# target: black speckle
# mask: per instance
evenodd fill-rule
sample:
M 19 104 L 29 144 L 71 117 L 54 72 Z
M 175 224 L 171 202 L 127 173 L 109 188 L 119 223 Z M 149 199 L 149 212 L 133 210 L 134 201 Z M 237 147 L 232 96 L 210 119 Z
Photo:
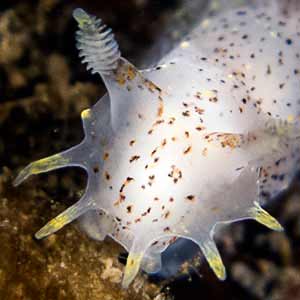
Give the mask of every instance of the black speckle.
M 286 84 L 282 83 L 280 85 L 279 83 L 279 88 L 282 89 L 283 89 L 285 85 Z
M 247 14 L 247 12 L 245 11 L 238 11 L 237 14 L 239 16 L 243 16 Z
M 100 172 L 99 171 L 99 167 L 98 166 L 94 166 L 93 168 L 93 172 L 96 173 Z
M 272 174 L 271 177 L 272 180 L 278 180 L 278 175 L 274 174 Z

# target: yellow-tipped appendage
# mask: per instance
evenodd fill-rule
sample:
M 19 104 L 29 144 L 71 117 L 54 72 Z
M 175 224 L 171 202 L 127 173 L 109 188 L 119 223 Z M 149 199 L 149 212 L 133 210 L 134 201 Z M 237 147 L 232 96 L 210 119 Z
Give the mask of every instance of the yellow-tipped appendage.
M 93 20 L 91 18 L 84 10 L 80 8 L 76 8 L 73 12 L 73 16 L 74 18 L 77 22 L 80 28 L 82 28 L 86 25 L 88 25 L 92 24 Z
M 14 186 L 18 186 L 20 184 L 30 176 L 33 175 L 42 173 L 47 172 L 51 170 L 66 166 L 69 162 L 69 159 L 64 157 L 60 154 L 57 154 L 41 159 L 31 163 L 22 170 L 14 181 Z
M 266 211 L 260 206 L 258 202 L 254 202 L 254 207 L 250 209 L 250 217 L 254 219 L 258 222 L 272 230 L 279 231 L 284 231 L 284 229 L 280 223 Z
M 143 255 L 143 253 L 140 253 L 130 252 L 128 256 L 123 279 L 122 284 L 123 289 L 124 288 L 127 288 L 134 279 L 138 273 L 142 261 Z
M 207 261 L 210 267 L 218 278 L 218 279 L 223 280 L 227 279 L 226 278 L 226 271 L 219 252 L 214 241 L 211 239 L 206 239 L 200 246 L 201 250 Z
M 50 235 L 51 234 L 56 232 L 69 223 L 76 219 L 90 209 L 90 202 L 86 202 L 82 199 L 56 217 L 49 222 L 36 233 L 35 236 L 37 239 L 41 239 Z
M 91 109 L 86 109 L 81 112 L 81 117 L 83 120 L 88 119 L 91 117 Z

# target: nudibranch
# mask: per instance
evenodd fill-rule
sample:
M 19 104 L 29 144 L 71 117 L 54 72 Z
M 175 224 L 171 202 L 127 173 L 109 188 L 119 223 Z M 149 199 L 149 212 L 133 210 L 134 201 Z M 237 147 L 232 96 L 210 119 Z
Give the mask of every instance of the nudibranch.
M 100 74 L 109 92 L 91 108 L 81 113 L 85 136 L 80 144 L 63 152 L 31 163 L 16 178 L 14 185 L 18 185 L 31 175 L 69 166 L 80 166 L 88 172 L 88 183 L 85 193 L 79 201 L 52 220 L 36 233 L 36 238 L 41 239 L 57 231 L 80 216 L 84 228 L 91 237 L 102 241 L 107 234 L 129 251 L 122 285 L 127 288 L 141 268 L 149 273 L 158 271 L 161 267 L 161 253 L 178 238 L 189 239 L 198 245 L 211 268 L 219 279 L 225 280 L 226 272 L 214 240 L 214 234 L 218 225 L 248 219 L 255 220 L 271 229 L 281 231 L 283 227 L 261 206 L 287 188 L 299 166 L 300 60 L 300 17 L 282 15 L 276 6 L 269 8 L 245 8 L 228 12 L 213 18 L 204 20 L 193 32 L 153 68 L 141 71 L 121 56 L 120 50 L 112 32 L 100 20 L 80 9 L 75 9 L 73 15 L 79 26 L 76 36 L 80 56 L 92 72 Z

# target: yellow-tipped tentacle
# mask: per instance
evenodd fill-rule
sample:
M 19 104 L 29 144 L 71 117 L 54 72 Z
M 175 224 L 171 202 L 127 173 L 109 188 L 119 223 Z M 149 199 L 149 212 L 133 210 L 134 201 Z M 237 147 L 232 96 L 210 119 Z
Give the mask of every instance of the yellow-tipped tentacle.
M 80 200 L 72 206 L 67 209 L 49 222 L 36 233 L 35 236 L 37 239 L 41 239 L 48 236 L 53 233 L 57 232 L 59 230 L 63 227 L 79 217 L 81 215 L 88 211 L 90 208 L 89 202 L 86 202 L 82 200 Z
M 212 239 L 208 238 L 208 239 L 201 243 L 200 247 L 202 251 L 202 252 L 206 259 L 209 265 L 217 277 L 221 280 L 225 280 L 226 278 L 226 271 L 219 252 L 214 241 Z
M 20 184 L 29 177 L 29 176 L 46 172 L 59 168 L 66 166 L 70 161 L 69 159 L 65 157 L 61 154 L 56 154 L 45 158 L 41 159 L 31 163 L 22 170 L 14 181 L 14 186 L 18 186 Z
M 122 287 L 124 288 L 128 288 L 128 287 L 134 279 L 138 273 L 143 257 L 144 253 L 142 253 L 130 252 L 128 257 L 126 265 L 123 279 L 122 283 Z
M 250 209 L 250 217 L 256 220 L 256 221 L 269 228 L 276 231 L 284 231 L 284 229 L 280 223 L 266 211 L 260 206 L 258 202 L 254 202 L 254 207 Z

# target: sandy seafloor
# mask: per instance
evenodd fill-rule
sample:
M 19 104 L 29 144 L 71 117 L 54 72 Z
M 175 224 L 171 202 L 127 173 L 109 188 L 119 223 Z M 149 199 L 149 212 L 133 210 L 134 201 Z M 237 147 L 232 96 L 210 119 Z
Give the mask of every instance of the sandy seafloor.
M 141 273 L 128 290 L 121 290 L 120 283 L 126 257 L 123 249 L 110 239 L 100 242 L 93 241 L 83 233 L 75 222 L 43 241 L 34 240 L 33 234 L 49 220 L 77 200 L 86 184 L 86 175 L 81 169 L 65 169 L 47 174 L 33 177 L 18 188 L 12 188 L 12 180 L 23 166 L 32 161 L 63 150 L 79 142 L 83 136 L 80 117 L 80 111 L 94 103 L 105 91 L 99 77 L 90 75 L 80 63 L 75 47 L 74 34 L 77 26 L 71 17 L 72 9 L 80 6 L 99 16 L 113 28 L 124 55 L 140 65 L 154 63 L 171 44 L 201 18 L 208 4 L 204 1 L 154 0 L 67 1 L 51 0 L 29 1 L 0 1 L 0 300 L 89 300 L 162 299 L 271 300 L 300 300 L 300 186 L 297 180 L 288 192 L 267 208 L 286 228 L 286 233 L 274 233 L 251 221 L 232 225 L 224 231 L 218 245 L 228 272 L 228 279 L 224 282 L 218 281 L 201 258 L 185 265 L 177 276 L 158 282 Z

